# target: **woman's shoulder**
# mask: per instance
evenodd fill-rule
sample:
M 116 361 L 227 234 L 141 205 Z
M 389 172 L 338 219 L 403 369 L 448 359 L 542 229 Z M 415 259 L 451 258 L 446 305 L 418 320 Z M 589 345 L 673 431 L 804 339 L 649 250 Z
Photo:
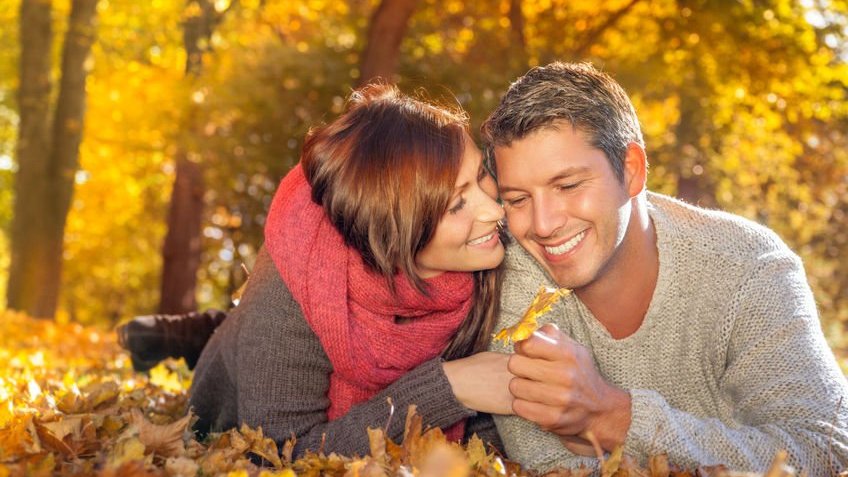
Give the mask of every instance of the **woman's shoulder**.
M 238 336 L 238 345 L 241 346 L 267 342 L 267 345 L 277 345 L 273 342 L 281 336 L 318 341 L 308 324 L 298 303 L 281 277 L 269 253 L 263 246 L 259 253 L 238 307 L 232 311 L 238 322 L 234 331 Z

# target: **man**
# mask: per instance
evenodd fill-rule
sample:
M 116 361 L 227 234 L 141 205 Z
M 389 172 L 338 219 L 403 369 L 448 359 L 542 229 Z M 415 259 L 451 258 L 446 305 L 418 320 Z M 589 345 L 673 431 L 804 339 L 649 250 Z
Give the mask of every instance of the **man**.
M 514 416 L 495 416 L 508 456 L 539 471 L 594 463 L 592 441 L 608 452 L 623 444 L 625 453 L 643 461 L 652 454 L 666 453 L 671 462 L 685 466 L 724 464 L 735 470 L 764 471 L 778 450 L 787 449 L 791 465 L 811 475 L 830 474 L 848 464 L 848 385 L 823 337 L 815 305 L 800 259 L 769 229 L 730 214 L 702 209 L 645 190 L 647 163 L 644 143 L 634 108 L 623 89 L 607 75 L 586 64 L 554 64 L 532 69 L 513 84 L 483 126 L 483 134 L 490 147 L 510 232 L 519 244 L 508 250 L 500 327 L 515 324 L 541 284 L 574 290 L 544 317 L 549 323 L 528 340 L 517 343 L 509 363 Z M 494 343 L 491 349 L 510 353 L 512 347 Z

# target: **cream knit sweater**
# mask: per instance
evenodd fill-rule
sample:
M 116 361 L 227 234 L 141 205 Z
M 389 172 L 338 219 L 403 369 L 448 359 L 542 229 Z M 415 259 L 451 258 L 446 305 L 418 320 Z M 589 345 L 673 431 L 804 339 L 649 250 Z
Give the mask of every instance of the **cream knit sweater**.
M 843 470 L 848 464 L 848 386 L 821 332 L 817 309 L 800 260 L 771 230 L 734 215 L 697 208 L 665 196 L 648 193 L 649 213 L 656 230 L 660 264 L 657 286 L 642 326 L 625 339 L 614 340 L 574 294 L 562 299 L 540 322 L 550 322 L 590 349 L 599 370 L 608 381 L 630 392 L 632 399 L 632 419 L 623 451 L 642 462 L 651 454 L 666 453 L 672 463 L 683 466 L 723 464 L 734 470 L 764 472 L 778 449 L 787 449 L 792 466 L 813 476 L 831 474 L 831 469 Z M 557 437 L 516 416 L 496 416 L 495 421 L 509 458 L 542 472 L 558 467 L 597 466 L 596 459 L 574 456 L 562 446 Z M 541 284 L 554 286 L 549 277 L 519 245 L 509 248 L 499 328 L 515 324 Z M 497 342 L 492 349 L 511 353 L 512 349 Z

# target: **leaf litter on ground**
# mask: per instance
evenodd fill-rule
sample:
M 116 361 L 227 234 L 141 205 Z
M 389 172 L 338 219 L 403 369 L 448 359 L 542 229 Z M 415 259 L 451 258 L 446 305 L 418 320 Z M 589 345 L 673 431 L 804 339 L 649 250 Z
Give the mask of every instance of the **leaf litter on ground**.
M 351 429 L 368 437 L 370 453 L 364 456 L 344 456 L 315 450 L 293 460 L 294 440 L 283 443 L 281 448 L 261 430 L 244 425 L 199 441 L 191 429 L 194 418 L 187 408 L 187 393 L 192 375 L 182 362 L 167 361 L 153 369 L 149 376 L 133 372 L 127 354 L 120 349 L 111 331 L 35 319 L 10 311 L 0 312 L 0 476 L 190 477 L 195 476 L 262 477 L 326 476 L 331 477 L 466 477 L 537 476 L 506 459 L 475 436 L 464 445 L 448 441 L 440 428 L 425 428 L 413 405 L 407 412 L 403 442 L 394 443 L 381 428 Z M 645 468 L 619 451 L 603 458 L 598 471 L 605 477 L 644 476 L 654 477 L 677 476 L 754 476 L 718 468 L 678 469 L 662 455 L 652 456 Z M 593 469 L 561 469 L 548 473 L 544 477 L 571 477 L 592 475 Z M 786 456 L 781 454 L 765 477 L 795 475 L 784 464 Z

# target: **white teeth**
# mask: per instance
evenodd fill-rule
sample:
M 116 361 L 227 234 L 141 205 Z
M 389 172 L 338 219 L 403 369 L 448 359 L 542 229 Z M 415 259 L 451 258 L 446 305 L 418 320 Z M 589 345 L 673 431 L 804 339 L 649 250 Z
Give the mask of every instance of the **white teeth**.
M 495 235 L 495 231 L 494 231 L 489 234 L 485 236 L 467 242 L 468 245 L 476 245 L 484 243 L 491 239 Z
M 582 241 L 586 234 L 585 230 L 578 234 L 571 239 L 564 243 L 558 246 L 554 247 L 544 247 L 547 252 L 552 255 L 560 255 L 565 253 L 569 251 Z

